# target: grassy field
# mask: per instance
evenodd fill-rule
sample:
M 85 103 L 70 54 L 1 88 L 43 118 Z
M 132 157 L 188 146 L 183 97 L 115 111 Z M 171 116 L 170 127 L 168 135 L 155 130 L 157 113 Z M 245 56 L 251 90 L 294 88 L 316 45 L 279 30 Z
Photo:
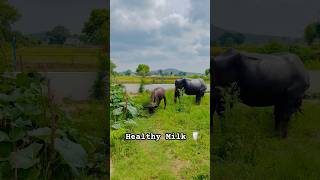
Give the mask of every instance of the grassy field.
M 17 62 L 18 70 L 22 69 L 25 70 L 34 70 L 43 71 L 46 69 L 49 71 L 96 71 L 98 66 L 98 58 L 97 60 L 99 49 L 95 48 L 76 48 L 70 47 L 48 46 L 42 47 L 28 47 L 22 48 L 17 50 Z
M 214 179 L 308 179 L 319 179 L 320 175 L 319 166 L 320 168 L 320 158 L 319 154 L 320 150 L 320 101 L 304 101 L 303 108 L 303 114 L 298 114 L 293 117 L 289 124 L 288 139 L 282 139 L 274 135 L 273 113 L 272 108 L 254 108 L 248 107 L 242 104 L 237 104 L 231 111 L 224 121 L 216 118 L 214 122 Z
M 143 78 L 144 83 L 147 84 L 174 84 L 175 80 L 179 78 L 181 78 L 184 76 L 165 76 L 153 77 L 147 76 Z M 134 83 L 138 84 L 142 82 L 141 81 L 142 77 L 138 76 L 115 76 L 114 78 L 114 82 L 117 83 L 121 84 L 126 83 Z M 210 83 L 210 81 L 208 78 L 204 78 L 204 79 L 206 83 Z M 190 76 L 190 78 L 200 78 L 198 77 L 194 77 Z
M 320 70 L 320 61 L 315 60 L 313 61 L 307 61 L 304 63 L 306 68 L 309 70 Z
M 209 179 L 210 169 L 210 117 L 209 104 L 210 94 L 205 94 L 200 106 L 196 105 L 194 96 L 183 96 L 181 106 L 173 104 L 173 91 L 167 91 L 167 109 L 164 111 L 162 102 L 157 111 L 152 115 L 146 114 L 146 117 L 136 119 L 137 125 L 133 126 L 127 130 L 111 130 L 111 178 L 114 179 L 179 179 Z M 163 138 L 165 132 L 184 132 L 187 136 L 187 140 L 183 141 L 167 141 L 162 138 L 159 142 L 151 141 L 125 141 L 123 135 L 129 133 L 141 133 L 146 132 L 161 133 Z M 135 102 L 142 105 L 149 101 L 149 93 L 144 93 L 134 96 Z M 196 130 L 199 132 L 199 138 L 196 142 L 192 138 L 192 132 Z M 180 112 L 176 111 L 180 108 Z

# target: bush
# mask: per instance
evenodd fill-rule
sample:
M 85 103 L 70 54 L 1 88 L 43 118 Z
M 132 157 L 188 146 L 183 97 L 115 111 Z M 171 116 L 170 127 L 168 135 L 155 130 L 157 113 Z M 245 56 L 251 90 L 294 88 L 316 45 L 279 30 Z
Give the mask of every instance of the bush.
M 87 169 L 87 161 L 88 155 L 84 148 L 79 144 L 77 144 L 75 139 L 70 133 L 68 128 L 62 128 L 58 129 L 57 122 L 63 123 L 67 118 L 63 112 L 55 105 L 51 101 L 48 96 L 46 85 L 40 75 L 35 73 L 20 73 L 16 78 L 12 77 L 6 77 L 0 76 L 0 144 L 1 148 L 0 153 L 0 179 L 10 179 L 14 177 L 17 179 L 44 178 L 61 179 L 73 179 L 80 175 L 80 168 L 84 173 Z M 66 169 L 66 171 L 60 172 L 61 169 Z
M 129 126 L 136 123 L 132 120 L 139 115 L 139 111 L 142 107 L 137 106 L 132 100 L 126 93 L 122 85 L 112 83 L 111 86 L 110 101 L 110 105 L 111 119 L 110 117 L 112 128 L 115 129 L 119 129 L 124 127 L 125 126 Z
M 143 79 L 142 77 L 140 84 L 138 92 L 139 90 L 139 93 L 143 93 L 145 89 L 144 90 L 144 85 L 145 83 Z
M 97 74 L 97 78 L 92 88 L 92 92 L 91 96 L 97 99 L 101 99 L 105 97 L 105 90 L 106 84 L 109 82 L 106 82 L 106 78 L 108 73 L 108 61 L 107 54 L 100 53 L 98 58 L 100 66 L 99 67 L 99 71 Z

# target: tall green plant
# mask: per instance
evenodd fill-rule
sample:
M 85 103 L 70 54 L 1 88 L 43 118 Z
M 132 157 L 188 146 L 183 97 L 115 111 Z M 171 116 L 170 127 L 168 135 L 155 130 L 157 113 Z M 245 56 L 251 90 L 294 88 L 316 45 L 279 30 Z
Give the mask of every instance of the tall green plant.
M 124 126 L 122 125 L 136 123 L 132 120 L 139 115 L 139 111 L 141 107 L 140 107 L 134 103 L 132 99 L 128 96 L 127 95 L 122 86 L 123 85 L 115 84 L 111 84 L 110 102 L 110 106 L 111 118 L 110 117 L 112 127 L 115 129 L 119 129 L 123 127 Z
M 184 101 L 184 98 L 183 98 L 185 91 L 183 87 L 182 89 L 178 89 L 180 97 L 179 98 L 178 103 L 176 107 L 176 110 L 177 112 L 181 112 L 185 111 L 186 107 L 186 105 Z
M 145 89 L 144 86 L 145 83 L 143 78 L 142 77 L 139 87 L 139 91 L 138 89 L 139 93 L 143 93 Z
M 46 91 L 46 84 L 43 78 L 39 74 L 33 73 L 21 73 L 14 77 L 8 77 L 0 76 L 0 170 L 0 179 L 30 179 L 42 178 L 47 179 L 68 179 L 78 177 L 81 172 L 87 168 L 87 153 L 81 145 L 76 143 L 74 139 L 68 131 L 68 129 L 60 129 L 58 126 L 59 122 L 66 119 L 57 106 L 53 104 L 51 98 L 48 98 L 48 91 Z
M 101 53 L 98 55 L 99 65 L 99 71 L 98 71 L 96 80 L 92 88 L 92 96 L 97 99 L 103 99 L 105 96 L 106 98 L 106 87 L 109 85 L 107 81 L 108 80 L 107 76 L 109 72 L 108 69 L 109 66 L 108 57 L 106 53 Z

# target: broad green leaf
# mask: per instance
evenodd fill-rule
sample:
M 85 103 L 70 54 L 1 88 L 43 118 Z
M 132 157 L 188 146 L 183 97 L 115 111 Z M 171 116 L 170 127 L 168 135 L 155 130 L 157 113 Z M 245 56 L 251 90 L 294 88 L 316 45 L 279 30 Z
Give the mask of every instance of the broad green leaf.
M 121 128 L 122 127 L 120 123 L 116 123 L 111 126 L 111 127 L 117 130 Z
M 15 103 L 15 106 L 22 112 L 27 115 L 37 115 L 41 114 L 41 110 L 39 109 L 37 105 L 31 104 L 27 104 Z
M 52 131 L 51 133 L 51 128 L 47 127 L 42 127 L 44 128 L 40 128 L 32 130 L 27 132 L 27 135 L 32 137 L 36 137 L 43 140 L 47 142 L 49 142 L 51 135 Z M 62 131 L 63 130 L 57 129 L 55 133 L 56 135 L 64 137 L 68 136 Z
M 10 95 L 12 100 L 15 101 L 19 99 L 21 96 L 22 98 L 21 89 L 19 88 L 17 89 L 15 89 Z
M 11 152 L 12 152 L 13 148 L 13 146 L 11 142 L 0 142 L 0 148 L 1 146 L 0 151 L 0 159 L 5 160 L 9 157 Z
M 23 128 L 27 126 L 32 126 L 32 124 L 31 120 L 25 120 L 20 117 L 14 122 L 14 126 L 16 127 Z
M 30 81 L 28 75 L 25 73 L 21 73 L 17 74 L 16 82 L 19 87 L 25 87 L 29 85 L 30 83 Z
M 86 167 L 87 161 L 87 154 L 83 147 L 79 144 L 73 142 L 66 138 L 60 139 L 62 138 L 56 138 L 55 141 L 55 148 L 59 153 L 67 164 L 74 170 L 76 170 L 76 168 L 82 168 Z
M 122 114 L 123 107 L 118 108 L 113 110 L 113 115 L 117 116 L 118 115 Z
M 14 168 L 14 167 L 18 168 L 27 169 L 33 166 L 39 162 L 39 160 L 37 157 L 43 145 L 38 143 L 34 143 L 25 148 L 16 152 L 12 152 L 10 156 L 10 162 L 12 167 Z
M 6 162 L 0 162 L 0 179 L 12 179 L 12 171 L 9 161 L 4 161 Z
M 130 105 L 128 105 L 127 108 L 131 115 L 134 117 L 138 114 L 138 112 L 136 108 Z
M 1 101 L 4 102 L 8 102 L 13 101 L 13 98 L 10 96 L 6 94 L 0 93 L 0 103 Z
M 6 141 L 10 141 L 10 138 L 9 137 L 5 132 L 1 131 L 0 132 L 0 142 Z
M 51 129 L 48 127 L 42 127 L 44 128 L 40 128 L 29 131 L 28 132 L 27 134 L 30 136 L 38 137 L 43 136 L 49 136 L 51 133 Z
M 134 120 L 130 119 L 129 119 L 125 121 L 126 124 L 130 124 L 134 125 L 137 124 Z
M 25 130 L 24 130 L 21 128 L 14 128 L 10 131 L 9 136 L 12 142 L 14 142 L 22 139 L 26 134 Z

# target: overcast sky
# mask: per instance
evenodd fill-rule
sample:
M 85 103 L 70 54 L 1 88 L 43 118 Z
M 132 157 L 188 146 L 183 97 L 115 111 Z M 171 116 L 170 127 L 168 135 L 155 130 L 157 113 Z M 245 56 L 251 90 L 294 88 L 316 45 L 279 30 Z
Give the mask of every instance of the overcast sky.
M 111 0 L 111 58 L 117 66 L 116 70 L 119 71 L 130 69 L 134 71 L 139 64 L 148 64 L 152 70 L 171 68 L 176 68 L 183 71 L 192 72 L 199 72 L 204 73 L 205 69 L 209 68 L 210 26 L 210 11 L 209 0 L 116 0 Z
M 239 31 L 239 32 L 261 34 L 274 35 L 298 37 L 302 37 L 304 27 L 309 23 L 317 19 L 320 20 L 320 0 L 212 0 L 212 21 L 214 25 L 227 29 Z
M 92 9 L 99 8 L 106 8 L 108 4 L 108 0 L 9 0 L 10 4 L 14 5 L 18 10 L 22 16 L 20 20 L 15 24 L 13 28 L 24 33 L 28 34 L 33 33 L 44 32 L 50 30 L 57 25 L 62 25 L 66 27 L 75 33 L 81 32 L 84 23 L 88 18 Z
M 186 71 L 202 72 L 208 67 L 209 61 L 209 0 L 111 0 L 111 56 L 118 66 L 117 70 L 124 70 L 129 69 L 134 70 L 139 63 L 145 63 L 150 65 L 152 69 L 177 68 Z M 247 33 L 302 37 L 304 26 L 317 19 L 320 20 L 320 0 L 213 0 L 211 3 L 212 23 L 217 26 L 227 29 Z M 73 32 L 77 33 L 81 32 L 83 24 L 88 18 L 91 10 L 95 8 L 103 8 L 108 6 L 107 0 L 8 0 L 11 4 L 18 8 L 19 12 L 22 14 L 22 18 L 14 25 L 14 29 L 27 33 L 34 33 L 47 31 L 58 25 L 64 25 Z

